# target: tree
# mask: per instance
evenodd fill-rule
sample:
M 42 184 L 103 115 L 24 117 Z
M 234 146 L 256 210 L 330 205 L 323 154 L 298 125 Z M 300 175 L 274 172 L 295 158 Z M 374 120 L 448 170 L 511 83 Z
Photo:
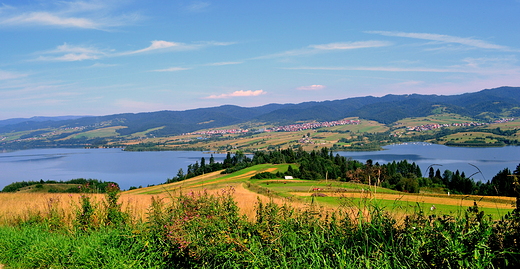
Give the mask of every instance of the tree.
M 439 169 L 437 169 L 435 173 L 435 177 L 439 179 L 442 179 L 441 173 Z
M 200 169 L 201 171 L 196 174 L 204 174 L 206 172 L 206 168 L 205 159 L 203 156 L 201 159 Z
M 503 196 L 507 196 L 514 197 L 515 193 L 513 183 L 513 178 L 511 172 L 508 168 L 505 168 L 492 178 L 491 183 L 491 184 L 494 188 L 496 192 L 496 195 Z
M 184 180 L 185 177 L 184 172 L 182 168 L 179 168 L 177 175 L 178 180 L 181 181 L 179 180 Z
M 233 165 L 232 162 L 231 153 L 229 152 L 228 151 L 225 160 L 224 158 L 223 164 L 223 168 L 228 168 L 232 166 Z
M 418 181 L 412 178 L 401 178 L 397 184 L 396 187 L 397 190 L 403 191 L 411 193 L 418 193 L 419 191 L 419 186 Z

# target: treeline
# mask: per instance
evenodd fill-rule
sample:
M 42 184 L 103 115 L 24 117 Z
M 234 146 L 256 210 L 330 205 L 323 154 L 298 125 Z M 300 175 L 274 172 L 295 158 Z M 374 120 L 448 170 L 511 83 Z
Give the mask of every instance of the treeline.
M 59 136 L 47 139 L 43 139 L 11 141 L 0 143 L 0 149 L 5 150 L 21 150 L 26 149 L 49 148 L 70 148 L 93 147 L 98 147 L 105 146 L 108 141 L 106 138 L 88 138 L 84 136 L 77 138 L 73 138 L 61 140 L 60 141 Z
M 429 168 L 428 175 L 423 176 L 420 168 L 415 162 L 410 163 L 406 160 L 396 161 L 384 164 L 374 163 L 369 159 L 365 163 L 335 154 L 327 148 L 307 152 L 300 148 L 296 150 L 289 148 L 280 150 L 266 151 L 256 151 L 251 158 L 239 150 L 232 156 L 229 152 L 222 163 L 216 162 L 212 155 L 208 164 L 203 157 L 200 162 L 188 166 L 187 174 L 180 168 L 177 175 L 166 182 L 169 183 L 182 180 L 207 173 L 224 169 L 222 173 L 231 173 L 253 165 L 270 163 L 277 164 L 286 163 L 290 164 L 286 172 L 271 173 L 267 172 L 260 173 L 252 177 L 257 179 L 282 178 L 289 176 L 295 178 L 311 180 L 325 179 L 356 182 L 388 188 L 411 193 L 418 193 L 420 189 L 427 187 L 444 189 L 454 194 L 474 194 L 483 195 L 514 196 L 513 182 L 516 176 L 520 176 L 520 163 L 512 173 L 508 168 L 499 172 L 489 182 L 476 182 L 470 177 L 474 175 L 466 176 L 464 172 L 446 170 L 442 172 L 438 169 Z
M 172 178 L 168 179 L 166 183 L 170 183 L 179 181 L 183 180 L 208 173 L 217 171 L 225 169 L 221 174 L 228 174 L 248 167 L 258 163 L 254 163 L 251 158 L 247 156 L 241 151 L 237 151 L 232 157 L 230 152 L 228 152 L 226 157 L 222 163 L 216 162 L 212 154 L 208 161 L 210 162 L 206 162 L 206 158 L 202 157 L 199 164 L 198 160 L 193 164 L 188 165 L 186 174 L 183 169 L 179 169 L 177 175 Z
M 79 178 L 77 179 L 73 179 L 66 181 L 45 180 L 35 181 L 28 181 L 14 182 L 4 187 L 1 192 L 16 192 L 25 187 L 31 186 L 35 186 L 35 188 L 43 188 L 43 185 L 48 184 L 66 184 L 75 185 L 75 186 L 64 190 L 52 189 L 54 188 L 49 189 L 49 192 L 76 193 L 106 193 L 110 188 L 115 186 L 119 188 L 118 184 L 114 182 L 106 182 L 95 179 L 89 179 Z

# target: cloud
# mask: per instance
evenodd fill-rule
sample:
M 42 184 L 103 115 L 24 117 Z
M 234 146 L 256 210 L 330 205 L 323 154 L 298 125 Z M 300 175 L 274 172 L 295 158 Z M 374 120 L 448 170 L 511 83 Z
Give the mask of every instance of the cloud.
M 385 41 L 359 41 L 355 42 L 343 42 L 333 43 L 318 45 L 312 45 L 308 47 L 318 50 L 348 50 L 352 49 L 369 48 L 377 47 L 390 46 L 392 43 Z
M 191 68 L 175 67 L 171 67 L 171 68 L 162 69 L 154 70 L 151 71 L 155 72 L 171 72 L 187 70 L 191 69 Z
M 309 91 L 318 90 L 322 90 L 326 88 L 326 86 L 322 85 L 312 85 L 308 86 L 304 86 L 296 88 L 298 90 Z
M 28 75 L 24 74 L 21 74 L 5 71 L 0 70 L 0 80 L 16 79 L 17 78 L 25 77 Z
M 176 42 L 172 42 L 160 40 L 151 41 L 151 45 L 143 49 L 128 52 L 116 53 L 110 50 L 104 50 L 92 47 L 70 45 L 66 43 L 59 46 L 55 49 L 43 52 L 44 55 L 59 55 L 57 56 L 39 56 L 35 61 L 71 61 L 94 60 L 106 57 L 113 57 L 130 55 L 149 52 L 158 51 L 177 50 L 175 51 L 186 50 L 190 50 L 202 48 L 208 46 L 227 46 L 225 45 L 235 44 L 231 42 L 216 42 L 212 41 L 208 42 L 199 42 L 191 44 L 188 44 Z M 231 62 L 226 63 L 221 63 L 221 65 L 230 64 L 234 64 Z M 173 71 L 171 70 L 163 70 L 166 71 Z
M 231 65 L 241 64 L 244 62 L 216 62 L 218 63 L 213 63 L 205 64 L 208 66 L 216 66 Z
M 514 64 L 518 63 L 516 57 L 512 56 L 508 56 L 506 57 L 488 57 L 472 58 L 470 57 L 463 59 L 463 63 L 464 61 L 468 67 L 478 68 L 484 66 L 501 66 L 510 68 L 514 68 Z
M 9 26 L 54 26 L 68 28 L 94 29 L 101 30 L 105 30 L 111 27 L 126 25 L 141 19 L 140 15 L 136 13 L 127 13 L 117 12 L 118 15 L 111 14 L 114 10 L 120 8 L 122 2 L 89 0 L 85 1 L 49 1 L 46 5 L 36 4 L 15 7 L 3 5 L 0 9 L 0 25 Z
M 292 68 L 286 68 L 284 69 L 299 70 L 328 70 L 339 71 L 343 70 L 356 71 L 372 71 L 395 72 L 429 72 L 444 73 L 450 72 L 471 73 L 475 73 L 475 71 L 467 70 L 463 69 L 449 68 L 412 68 L 390 67 L 294 67 Z
M 60 54 L 60 56 L 41 56 L 36 59 L 38 61 L 72 61 L 93 60 L 98 59 L 109 54 L 104 51 L 92 47 L 74 46 L 65 43 L 57 47 L 56 49 L 44 52 L 43 54 L 47 55 L 51 55 Z
M 241 90 L 237 91 L 232 92 L 234 93 L 216 95 L 212 95 L 205 98 L 206 99 L 218 99 L 234 97 L 242 97 L 257 96 L 261 95 L 266 94 L 266 92 L 262 90 L 258 90 L 254 91 L 250 90 L 244 91 L 245 90 Z
M 473 47 L 485 49 L 490 49 L 508 51 L 513 51 L 512 49 L 506 46 L 498 45 L 477 39 L 437 34 L 427 33 L 408 33 L 404 32 L 382 31 L 367 31 L 367 33 L 377 34 L 385 36 L 404 37 L 410 38 L 427 40 L 440 42 L 445 43 L 454 43 Z
M 119 66 L 119 64 L 108 64 L 100 63 L 96 63 L 92 65 L 91 64 L 90 68 L 103 68 L 110 67 Z
M 92 60 L 99 59 L 100 57 L 96 55 L 82 54 L 77 54 L 69 53 L 71 54 L 66 54 L 62 56 L 56 57 L 51 57 L 41 56 L 36 59 L 38 61 L 73 61 Z
M 6 19 L 0 20 L 0 24 L 11 25 L 19 25 L 28 24 L 45 25 L 82 28 L 93 29 L 99 29 L 102 25 L 93 21 L 89 19 L 84 18 L 68 17 L 62 17 L 46 12 L 32 12 L 30 13 L 23 14 Z
M 185 10 L 191 12 L 202 12 L 206 10 L 211 4 L 212 3 L 206 2 L 196 1 L 185 7 Z
M 331 43 L 327 44 L 311 45 L 305 48 L 287 51 L 280 53 L 257 57 L 252 59 L 261 59 L 274 58 L 294 56 L 309 55 L 326 52 L 341 50 L 348 50 L 366 48 L 372 48 L 388 46 L 392 45 L 392 42 L 382 41 L 373 40 L 371 41 L 342 42 Z
M 186 45 L 182 43 L 164 41 L 162 40 L 155 40 L 150 42 L 153 43 L 148 47 L 143 49 L 129 52 L 123 54 L 133 54 L 146 52 L 156 50 L 170 48 L 174 47 L 181 48 L 183 47 L 186 48 Z
M 172 42 L 161 40 L 154 40 L 150 46 L 143 49 L 132 51 L 120 53 L 120 55 L 126 55 L 142 53 L 158 50 L 168 50 L 166 49 L 175 50 L 191 50 L 198 49 L 209 46 L 225 46 L 235 44 L 234 42 L 218 42 L 214 41 L 204 42 L 197 42 L 192 44 L 188 44 L 177 42 Z

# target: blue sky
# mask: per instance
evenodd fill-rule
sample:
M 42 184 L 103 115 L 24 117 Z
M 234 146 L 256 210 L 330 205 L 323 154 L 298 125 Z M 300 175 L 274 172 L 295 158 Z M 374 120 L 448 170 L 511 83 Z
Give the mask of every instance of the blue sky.
M 63 1 L 37 0 L 0 0 L 0 119 L 37 116 L 80 115 L 98 115 L 165 110 L 182 110 L 231 104 L 250 107 L 273 103 L 293 103 L 341 99 L 358 96 L 396 94 L 456 94 L 503 86 L 520 86 L 520 0 L 380 1 L 291 1 L 263 1 L 105 0 Z

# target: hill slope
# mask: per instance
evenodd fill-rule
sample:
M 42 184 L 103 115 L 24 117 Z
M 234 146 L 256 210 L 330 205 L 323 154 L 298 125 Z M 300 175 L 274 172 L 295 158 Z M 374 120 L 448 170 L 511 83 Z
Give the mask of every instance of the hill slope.
M 388 95 L 381 97 L 359 97 L 340 100 L 317 102 L 306 102 L 298 104 L 270 104 L 258 107 L 249 108 L 230 105 L 181 111 L 163 111 L 143 113 L 131 113 L 102 116 L 61 119 L 57 118 L 43 119 L 39 118 L 8 120 L 0 122 L 0 134 L 49 128 L 81 128 L 86 130 L 112 126 L 125 126 L 116 131 L 121 135 L 128 135 L 154 129 L 148 135 L 159 136 L 174 135 L 209 128 L 214 128 L 253 121 L 275 124 L 293 123 L 299 121 L 324 121 L 337 120 L 349 117 L 358 117 L 387 124 L 409 117 L 421 117 L 433 114 L 440 108 L 445 112 L 454 113 L 478 119 L 486 120 L 504 117 L 520 117 L 520 87 L 502 87 L 494 89 L 488 89 L 473 93 L 446 96 L 440 95 Z

